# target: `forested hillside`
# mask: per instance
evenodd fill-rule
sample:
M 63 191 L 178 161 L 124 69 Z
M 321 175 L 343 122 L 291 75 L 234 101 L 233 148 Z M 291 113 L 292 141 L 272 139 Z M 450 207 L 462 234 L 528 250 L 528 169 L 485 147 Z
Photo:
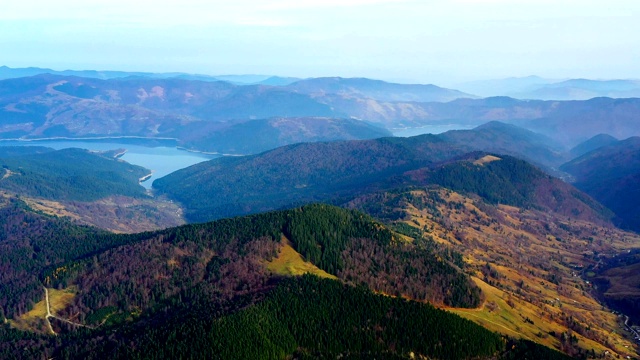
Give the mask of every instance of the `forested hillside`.
M 360 120 L 313 117 L 293 118 L 273 117 L 275 118 L 240 121 L 232 121 L 221 123 L 212 123 L 205 125 L 196 122 L 182 127 L 184 134 L 181 140 L 181 145 L 190 149 L 197 149 L 201 151 L 229 154 L 254 154 L 294 143 L 345 140 L 372 139 L 393 135 L 387 130 Z
M 185 204 L 186 214 L 191 221 L 204 221 L 224 217 L 270 210 L 297 205 L 301 203 L 326 200 L 381 186 L 381 182 L 394 182 L 393 176 L 415 168 L 420 167 L 461 154 L 461 150 L 431 135 L 408 139 L 390 138 L 362 141 L 323 143 L 308 143 L 286 146 L 258 155 L 234 158 L 223 158 L 201 163 L 171 174 L 154 182 L 154 188 Z
M 565 211 L 547 207 L 520 207 L 489 201 L 463 188 L 456 191 L 431 184 L 362 195 L 348 202 L 345 206 L 362 210 L 382 220 L 398 231 L 417 239 L 423 238 L 435 242 L 438 249 L 462 254 L 466 271 L 482 291 L 484 301 L 477 309 L 453 309 L 454 312 L 483 326 L 510 336 L 514 335 L 552 347 L 573 355 L 604 356 L 606 352 L 634 356 L 632 334 L 624 330 L 624 317 L 613 314 L 600 302 L 598 294 L 592 292 L 593 273 L 590 268 L 601 266 L 607 258 L 615 259 L 640 244 L 640 236 L 614 228 L 609 222 L 591 220 L 595 213 L 589 211 L 577 216 L 567 206 Z M 612 295 L 627 293 L 630 285 L 637 283 L 637 277 L 627 272 L 626 281 L 619 275 L 611 277 Z M 571 205 L 570 195 L 559 190 L 557 197 L 566 197 L 567 205 Z M 473 185 L 471 175 L 469 185 Z
M 508 156 L 485 155 L 481 153 L 471 153 L 450 162 L 430 168 L 419 169 L 414 171 L 407 172 L 408 183 L 412 185 L 423 185 L 434 184 L 469 195 L 477 195 L 490 204 L 502 204 L 520 207 L 551 211 L 558 215 L 568 216 L 601 224 L 609 223 L 614 214 L 599 203 L 577 189 L 558 179 L 548 175 L 525 161 Z
M 0 327 L 0 337 L 13 341 L 0 343 L 0 350 L 5 358 L 27 358 L 43 354 L 63 359 L 100 359 L 107 357 L 114 359 L 197 358 L 229 359 L 234 358 L 284 359 L 291 357 L 308 359 L 333 357 L 360 358 L 406 359 L 418 356 L 453 359 L 570 359 L 566 355 L 527 341 L 506 339 L 466 320 L 424 304 L 374 294 L 363 288 L 355 288 L 330 280 L 322 280 L 309 275 L 296 279 L 284 279 L 259 303 L 240 310 L 224 309 L 214 303 L 207 302 L 191 305 L 188 310 L 178 307 L 131 325 L 125 325 L 116 332 L 107 327 L 61 335 L 54 339 L 36 335 L 19 334 L 12 330 Z M 54 342 L 58 344 L 57 349 L 50 349 Z
M 83 227 L 72 225 L 69 221 L 42 215 L 31 211 L 24 202 L 13 198 L 0 197 L 1 204 L 0 213 L 0 266 L 3 270 L 0 274 L 0 307 L 3 317 L 10 318 L 18 317 L 28 311 L 31 306 L 42 298 L 42 288 L 40 276 L 43 270 L 53 264 L 64 262 L 110 246 L 118 239 L 94 228 Z
M 356 195 L 379 190 L 389 190 L 402 186 L 434 183 L 478 194 L 493 202 L 500 202 L 520 206 L 538 206 L 560 211 L 575 211 L 577 215 L 594 209 L 605 218 L 610 216 L 605 209 L 587 196 L 558 180 L 554 180 L 530 164 L 509 156 L 498 162 L 488 162 L 483 166 L 471 164 L 485 155 L 473 151 L 477 145 L 494 143 L 493 149 L 501 149 L 500 153 L 518 153 L 524 157 L 539 153 L 553 154 L 549 147 L 542 146 L 542 139 L 523 130 L 501 124 L 494 124 L 464 133 L 447 133 L 440 135 L 425 135 L 408 138 L 384 138 L 365 141 L 301 144 L 280 148 L 254 156 L 216 159 L 181 170 L 155 181 L 154 188 L 186 206 L 186 217 L 192 221 L 203 221 L 224 217 L 270 210 L 316 201 L 340 203 Z M 469 139 L 486 137 L 491 134 L 488 139 L 478 143 Z M 499 145 L 518 138 L 517 143 L 507 146 Z
M 570 154 L 574 159 L 600 148 L 606 146 L 613 145 L 621 141 L 610 135 L 604 134 L 599 134 L 577 145 L 570 150 Z
M 640 232 L 640 137 L 632 137 L 625 140 L 616 142 L 611 145 L 599 147 L 563 165 L 561 169 L 573 175 L 575 179 L 575 186 L 611 209 L 616 214 L 618 226 Z
M 470 322 L 427 305 L 424 300 L 452 306 L 477 306 L 480 294 L 477 289 L 453 263 L 464 266 L 452 252 L 439 252 L 425 240 L 409 242 L 364 214 L 324 205 L 314 205 L 292 210 L 268 213 L 133 235 L 116 235 L 78 227 L 67 222 L 34 213 L 18 200 L 7 199 L 3 209 L 3 270 L 2 297 L 10 301 L 2 304 L 3 314 L 9 321 L 0 327 L 0 352 L 3 358 L 92 358 L 241 357 L 282 359 L 289 355 L 303 358 L 380 356 L 384 358 L 407 358 L 410 354 L 446 358 L 512 358 L 522 352 L 530 355 L 539 351 L 562 359 L 561 354 L 529 343 L 504 339 Z M 298 279 L 286 279 L 267 270 L 266 263 L 278 255 L 282 235 L 289 237 L 297 250 L 315 264 L 342 277 L 343 285 L 334 280 L 322 280 L 309 276 Z M 353 253 L 375 251 L 374 266 L 369 267 Z M 420 302 L 373 294 L 372 290 L 414 299 Z M 376 278 L 403 279 L 397 283 L 379 285 Z M 43 285 L 54 299 L 45 301 Z M 57 338 L 45 333 L 57 332 Z M 71 242 L 83 247 L 64 245 Z M 52 316 L 46 317 L 50 305 Z
M 43 353 L 61 358 L 89 357 L 97 351 L 121 358 L 213 354 L 194 352 L 208 342 L 207 350 L 222 354 L 233 346 L 252 351 L 243 341 L 261 344 L 255 351 L 281 358 L 287 354 L 310 358 L 342 354 L 357 357 L 378 353 L 391 358 L 406 357 L 409 350 L 417 354 L 458 358 L 497 356 L 516 359 L 518 351 L 539 351 L 532 343 L 514 342 L 506 353 L 503 340 L 486 340 L 481 347 L 454 333 L 438 333 L 437 339 L 457 339 L 417 345 L 396 329 L 423 329 L 419 315 L 408 323 L 405 306 L 418 307 L 409 312 L 419 314 L 425 302 L 455 309 L 481 307 L 497 301 L 478 279 L 471 280 L 467 274 L 486 270 L 477 263 L 472 268 L 460 253 L 468 248 L 439 245 L 432 226 L 419 218 L 406 222 L 396 221 L 407 217 L 406 203 L 396 202 L 353 200 L 370 213 L 388 221 L 393 231 L 366 215 L 326 205 L 316 205 L 132 235 L 115 235 L 77 226 L 33 213 L 21 201 L 9 198 L 6 208 L 10 224 L 22 224 L 28 217 L 52 233 L 29 234 L 33 226 L 23 228 L 7 227 L 8 251 L 3 267 L 9 269 L 2 291 L 12 300 L 2 306 L 11 327 L 42 333 L 37 336 L 5 328 L 1 348 L 6 354 Z M 606 216 L 569 186 L 561 187 L 547 175 L 523 161 L 508 157 L 476 153 L 402 173 L 385 186 L 433 186 L 437 184 L 478 198 L 486 206 L 476 205 L 485 213 L 500 217 L 490 206 L 509 204 L 531 209 L 606 224 Z M 308 291 L 299 293 L 270 266 L 287 247 L 284 238 L 304 260 L 336 277 L 351 290 L 354 285 L 358 292 L 330 290 L 307 299 Z M 332 318 L 310 316 L 316 312 L 325 314 L 334 302 L 376 304 L 373 308 L 361 307 L 362 315 L 350 309 L 356 319 L 333 310 L 340 324 L 333 335 L 316 335 Z M 466 243 L 471 238 L 452 225 L 455 218 L 442 218 L 438 222 L 454 235 L 455 244 Z M 577 355 L 586 355 L 579 344 L 539 340 Z M 45 318 L 44 285 L 53 297 L 53 317 Z M 427 208 L 432 215 L 446 214 L 438 201 L 432 206 L 424 201 L 413 205 Z M 403 150 L 390 139 L 382 140 L 389 154 Z M 580 339 L 601 339 L 595 329 L 580 333 Z M 385 297 L 372 297 L 371 291 L 419 302 L 407 302 Z M 426 152 L 440 143 L 436 141 L 413 150 Z M 462 332 L 475 333 L 470 323 L 462 322 Z M 310 280 L 301 280 L 300 286 L 325 287 L 326 282 L 305 286 Z M 337 340 L 345 336 L 359 341 L 344 344 Z M 62 244 L 82 241 L 84 247 L 70 247 Z M 44 335 L 50 332 L 59 333 L 56 342 Z M 378 313 L 399 315 L 380 320 Z M 460 213 L 467 205 L 448 208 Z M 161 341 L 170 342 L 172 346 L 155 347 Z M 36 235 L 43 243 L 25 240 Z M 386 158 L 376 158 L 384 170 Z M 424 321 L 433 321 L 435 315 L 425 315 Z M 575 331 L 586 331 L 581 326 L 571 325 Z M 478 338 L 495 335 L 476 333 Z M 182 336 L 195 333 L 208 336 Z M 283 310 L 290 317 L 283 321 Z M 227 337 L 229 328 L 236 335 Z M 451 347 L 443 344 L 468 344 Z M 256 317 L 266 320 L 256 324 Z M 12 260 L 19 255 L 23 262 Z M 332 298 L 334 292 L 343 298 Z
M 556 167 L 568 160 L 564 147 L 556 141 L 544 135 L 530 131 L 515 125 L 497 121 L 492 121 L 470 130 L 452 130 L 439 135 L 439 137 L 453 143 L 469 146 L 472 150 L 503 154 L 515 156 L 541 167 L 551 168 Z
M 139 185 L 139 179 L 149 174 L 148 170 L 107 156 L 80 149 L 70 149 L 56 150 L 37 147 L 0 147 L 0 160 L 2 175 L 0 179 L 0 189 L 21 195 L 56 200 L 92 201 L 112 195 L 121 195 L 135 197 L 145 197 L 145 189 Z

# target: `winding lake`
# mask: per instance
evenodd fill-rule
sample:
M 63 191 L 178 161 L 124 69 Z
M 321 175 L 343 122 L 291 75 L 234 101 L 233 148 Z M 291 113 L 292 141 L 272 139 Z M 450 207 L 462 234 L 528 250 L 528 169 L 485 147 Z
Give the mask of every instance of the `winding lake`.
M 102 151 L 118 149 L 125 149 L 128 151 L 119 158 L 132 164 L 139 165 L 152 171 L 152 176 L 141 184 L 147 189 L 151 188 L 153 181 L 170 173 L 195 164 L 215 158 L 220 157 L 220 155 L 214 155 L 191 152 L 180 149 L 174 146 L 146 146 L 115 142 L 105 142 L 77 140 L 39 140 L 35 141 L 0 141 L 0 146 L 40 146 L 49 147 L 57 150 L 67 148 L 79 148 L 97 151 Z
M 425 134 L 438 134 L 446 132 L 452 130 L 466 130 L 474 128 L 475 126 L 468 125 L 452 124 L 444 124 L 440 125 L 428 125 L 420 127 L 400 128 L 390 129 L 394 136 L 399 137 L 408 137 L 420 135 Z

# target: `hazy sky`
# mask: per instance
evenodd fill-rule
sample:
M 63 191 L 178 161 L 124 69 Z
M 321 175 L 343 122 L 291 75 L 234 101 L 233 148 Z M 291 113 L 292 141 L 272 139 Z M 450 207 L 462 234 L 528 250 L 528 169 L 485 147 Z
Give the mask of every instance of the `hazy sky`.
M 535 75 L 556 78 L 580 77 L 597 78 L 640 78 L 640 0 L 289 0 L 260 1 L 252 0 L 185 0 L 179 1 L 117 0 L 17 0 L 4 3 L 0 12 L 0 65 L 15 67 L 39 66 L 57 69 L 87 69 L 217 74 L 272 74 L 301 77 L 334 76 L 354 77 L 360 76 L 407 82 L 431 82 L 445 85 L 467 80 Z

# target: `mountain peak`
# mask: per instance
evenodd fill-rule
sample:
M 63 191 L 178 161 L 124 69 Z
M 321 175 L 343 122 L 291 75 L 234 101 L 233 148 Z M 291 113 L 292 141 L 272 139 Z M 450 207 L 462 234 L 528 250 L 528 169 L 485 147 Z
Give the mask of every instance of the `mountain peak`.
M 581 156 L 599 148 L 615 144 L 619 142 L 619 140 L 611 135 L 602 133 L 594 136 L 591 138 L 579 144 L 570 150 L 571 155 L 575 158 Z

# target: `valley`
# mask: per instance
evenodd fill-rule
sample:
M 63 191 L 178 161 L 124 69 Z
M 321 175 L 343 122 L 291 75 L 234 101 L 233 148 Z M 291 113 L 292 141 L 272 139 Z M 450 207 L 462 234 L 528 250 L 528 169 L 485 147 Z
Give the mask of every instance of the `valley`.
M 22 0 L 4 3 L 0 17 L 0 360 L 179 360 L 627 360 L 640 359 L 640 36 L 640 1 L 635 0 L 603 1 L 405 0 L 293 1 L 134 1 Z
M 431 85 L 409 85 L 355 78 L 291 79 L 280 85 L 248 84 L 143 75 L 102 79 L 45 74 L 0 81 L 1 135 L 0 225 L 0 356 L 10 358 L 160 358 L 369 358 L 580 359 L 637 356 L 634 328 L 638 298 L 637 259 L 640 237 L 636 232 L 637 137 L 617 138 L 622 134 L 636 134 L 636 99 L 591 99 L 572 102 L 483 98 Z M 438 133 L 394 138 L 391 131 L 401 128 L 406 132 L 439 129 Z M 579 120 L 584 122 L 581 131 L 565 132 Z
M 633 356 L 634 342 L 624 335 L 624 320 L 602 305 L 586 273 L 599 265 L 602 254 L 616 254 L 639 247 L 640 236 L 613 227 L 610 211 L 568 185 L 513 157 L 472 152 L 461 156 L 445 147 L 436 150 L 441 154 L 454 154 L 452 159 L 425 166 L 419 159 L 414 167 L 401 167 L 393 182 L 382 181 L 342 203 L 344 207 L 358 209 L 383 222 L 375 224 L 322 204 L 281 212 L 261 214 L 122 237 L 104 234 L 96 245 L 103 248 L 90 257 L 76 256 L 54 268 L 42 268 L 40 277 L 49 289 L 71 289 L 49 317 L 45 298 L 36 303 L 33 310 L 9 321 L 14 328 L 44 333 L 74 334 L 78 327 L 94 328 L 103 323 L 106 329 L 154 321 L 166 309 L 202 301 L 199 294 L 214 294 L 224 308 L 246 296 L 251 308 L 259 305 L 280 279 L 309 273 L 369 289 L 385 296 L 432 304 L 510 338 L 535 342 L 577 357 L 601 356 L 606 353 Z M 84 219 L 78 216 L 79 202 L 65 203 L 24 197 L 28 211 L 60 216 L 119 232 L 134 232 L 157 229 L 160 223 L 144 222 L 159 215 L 141 214 L 144 198 L 128 205 L 126 199 L 109 198 L 87 205 Z M 94 214 L 104 212 L 110 201 L 131 209 L 131 223 L 108 224 Z M 177 203 L 165 202 L 168 212 L 182 211 Z M 232 162 L 254 160 L 247 157 L 214 160 Z M 420 144 L 418 137 L 402 141 Z M 120 279 L 112 285 L 101 279 Z M 47 329 L 47 319 L 51 319 L 53 328 Z M 424 288 L 425 275 L 431 282 Z M 38 297 L 34 281 L 33 296 Z

